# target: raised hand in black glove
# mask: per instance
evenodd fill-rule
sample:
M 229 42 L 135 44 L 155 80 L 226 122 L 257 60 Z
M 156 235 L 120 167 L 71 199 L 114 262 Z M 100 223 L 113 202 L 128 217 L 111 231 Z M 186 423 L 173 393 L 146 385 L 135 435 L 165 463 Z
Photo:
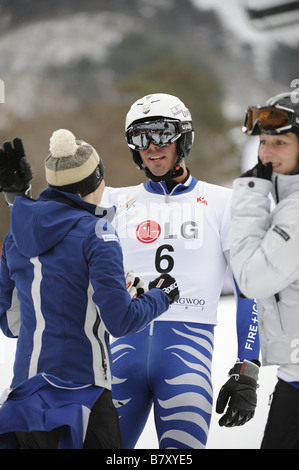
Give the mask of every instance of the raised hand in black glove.
M 149 289 L 158 288 L 162 289 L 167 295 L 170 303 L 171 304 L 177 300 L 179 299 L 179 291 L 178 286 L 176 281 L 173 277 L 168 274 L 162 274 L 157 278 L 149 283 Z
M 234 366 L 229 372 L 229 379 L 220 390 L 216 405 L 216 412 L 222 415 L 228 403 L 228 407 L 225 414 L 220 418 L 219 423 L 220 426 L 231 427 L 243 425 L 253 417 L 257 403 L 257 396 L 256 392 L 259 369 L 259 361 L 255 361 L 256 363 L 244 360 L 243 362 L 237 361 Z
M 9 141 L 3 143 L 3 148 L 0 148 L 0 191 L 9 192 L 20 194 L 24 193 L 29 187 L 30 180 L 32 179 L 32 172 L 29 163 L 27 162 L 21 138 L 13 138 L 13 144 Z
M 272 172 L 272 163 L 270 162 L 266 164 L 268 165 L 264 165 L 259 157 L 258 158 L 258 163 L 251 169 L 242 174 L 241 177 L 255 177 L 264 179 L 269 180 L 271 180 Z

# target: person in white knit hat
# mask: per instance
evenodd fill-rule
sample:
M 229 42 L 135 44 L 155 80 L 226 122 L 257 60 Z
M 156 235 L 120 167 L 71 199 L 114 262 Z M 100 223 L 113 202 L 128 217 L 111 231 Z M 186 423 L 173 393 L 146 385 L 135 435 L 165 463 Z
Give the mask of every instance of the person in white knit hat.
M 97 214 L 104 187 L 104 165 L 96 150 L 89 144 L 77 140 L 69 130 L 59 129 L 50 138 L 50 153 L 45 162 L 46 178 L 49 186 L 36 200 L 20 195 L 15 198 L 11 213 L 11 229 L 4 241 L 0 269 L 0 326 L 5 335 L 18 338 L 12 383 L 3 396 L 0 411 L 0 448 L 33 448 L 38 449 L 55 448 L 121 448 L 122 443 L 117 414 L 111 399 L 111 382 L 109 333 L 116 337 L 131 334 L 143 328 L 156 317 L 162 314 L 179 295 L 175 279 L 166 274 L 151 283 L 150 290 L 133 299 L 127 289 L 123 265 L 123 258 L 118 236 L 107 219 Z M 6 143 L 0 151 L 0 161 L 8 157 L 12 169 L 15 162 L 19 164 L 24 155 L 21 141 L 17 139 L 14 144 Z M 17 291 L 20 309 L 15 308 L 15 295 Z M 22 173 L 28 172 L 28 166 L 22 165 Z M 20 189 L 17 184 L 13 189 L 17 194 Z M 12 187 L 4 182 L 3 188 Z

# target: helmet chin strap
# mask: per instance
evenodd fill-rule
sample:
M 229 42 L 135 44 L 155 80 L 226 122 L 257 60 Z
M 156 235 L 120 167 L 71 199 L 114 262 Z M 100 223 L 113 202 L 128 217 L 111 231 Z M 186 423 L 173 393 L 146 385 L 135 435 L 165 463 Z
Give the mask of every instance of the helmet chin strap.
M 148 178 L 155 182 L 167 181 L 182 176 L 184 172 L 183 168 L 179 165 L 175 165 L 175 167 L 164 175 L 160 176 L 155 175 L 146 167 L 143 168 L 147 177 Z
M 141 167 L 145 172 L 146 176 L 154 182 L 168 181 L 174 179 L 183 175 L 184 171 L 184 169 L 179 165 L 183 158 L 184 157 L 180 156 L 177 159 L 175 164 L 171 170 L 165 174 L 161 176 L 157 176 L 155 175 L 146 167 L 141 166 Z

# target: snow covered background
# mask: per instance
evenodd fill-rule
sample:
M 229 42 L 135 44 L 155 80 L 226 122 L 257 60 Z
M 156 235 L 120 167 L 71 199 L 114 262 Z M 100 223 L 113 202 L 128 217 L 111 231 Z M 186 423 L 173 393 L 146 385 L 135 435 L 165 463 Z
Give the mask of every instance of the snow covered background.
M 213 413 L 207 449 L 259 449 L 269 409 L 268 403 L 269 397 L 273 390 L 276 382 L 276 366 L 261 367 L 258 394 L 258 404 L 255 416 L 250 422 L 239 428 L 222 428 L 218 425 L 219 415 Z M 215 402 L 219 391 L 228 378 L 227 373 L 234 363 L 236 358 L 237 348 L 235 321 L 235 302 L 233 296 L 228 295 L 221 297 L 218 312 L 218 324 L 215 330 L 215 347 L 213 367 L 214 400 Z M 3 390 L 9 386 L 12 376 L 12 368 L 16 341 L 6 338 L 0 331 L 0 396 Z M 158 449 L 157 440 L 154 425 L 152 412 L 147 424 L 137 444 L 136 448 L 141 449 Z

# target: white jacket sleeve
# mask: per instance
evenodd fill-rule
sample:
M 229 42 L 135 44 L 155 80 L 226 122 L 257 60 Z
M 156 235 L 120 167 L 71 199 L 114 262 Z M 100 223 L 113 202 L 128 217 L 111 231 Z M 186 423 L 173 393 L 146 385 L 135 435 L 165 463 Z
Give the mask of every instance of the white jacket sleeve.
M 243 177 L 234 181 L 232 204 L 231 239 L 230 247 L 231 265 L 236 280 L 243 294 L 250 298 L 266 298 L 279 292 L 296 280 L 298 280 L 299 260 L 298 254 L 299 244 L 299 224 L 298 193 L 291 195 L 279 203 L 271 214 L 269 192 L 273 183 L 265 179 Z

